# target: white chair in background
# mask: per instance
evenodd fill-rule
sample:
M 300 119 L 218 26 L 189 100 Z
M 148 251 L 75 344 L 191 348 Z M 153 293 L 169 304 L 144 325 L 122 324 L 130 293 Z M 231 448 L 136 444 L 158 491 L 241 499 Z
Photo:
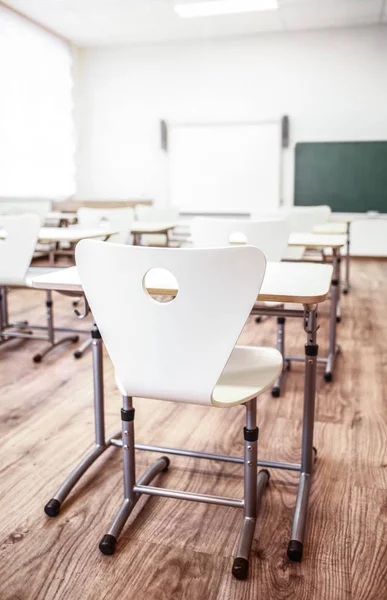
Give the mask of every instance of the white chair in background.
M 92 208 L 82 207 L 77 212 L 77 216 L 78 226 L 84 228 L 96 228 L 101 227 L 102 230 L 104 227 L 123 228 L 120 232 L 109 237 L 110 242 L 127 244 L 130 240 L 131 228 L 135 217 L 133 208 L 129 207 L 119 208 Z
M 52 206 L 52 201 L 48 199 L 38 199 L 33 198 L 29 199 L 20 199 L 0 200 L 0 215 L 10 215 L 33 214 L 39 215 L 40 224 L 43 225 Z
M 199 217 L 192 220 L 191 225 L 191 238 L 194 247 L 223 247 L 233 244 L 248 244 L 259 248 L 265 255 L 267 260 L 272 261 L 280 261 L 283 255 L 286 250 L 289 236 L 289 226 L 286 219 L 279 218 L 260 220 L 243 220 L 229 219 L 225 218 L 221 219 L 204 217 Z
M 264 253 L 267 260 L 275 262 L 281 261 L 287 252 L 290 227 L 287 218 L 282 218 L 278 216 L 273 218 L 250 220 L 241 220 L 205 218 L 198 217 L 191 222 L 191 236 L 194 247 L 224 247 L 230 244 L 248 244 L 257 247 Z M 285 356 L 285 317 L 277 317 L 277 349 Z M 282 372 L 272 387 L 272 397 L 279 397 L 281 392 L 282 378 Z M 283 306 L 277 303 L 263 303 L 272 306 Z M 258 324 L 262 318 L 258 316 L 255 320 Z
M 124 500 L 107 533 L 100 543 L 101 553 L 114 554 L 118 536 L 142 493 L 244 508 L 244 519 L 233 569 L 234 576 L 239 579 L 246 579 L 260 498 L 270 475 L 265 471 L 257 472 L 257 449 L 256 400 L 275 380 L 282 368 L 282 356 L 273 348 L 239 347 L 235 345 L 257 297 L 263 280 L 266 262 L 263 253 L 256 248 L 247 246 L 217 249 L 179 249 L 136 247 L 82 240 L 76 247 L 76 262 L 85 294 L 115 369 L 117 384 L 122 395 L 123 407 L 121 412 L 124 480 Z M 219 408 L 229 408 L 242 404 L 246 404 L 246 426 L 244 430 L 244 500 L 160 488 L 149 485 L 157 474 L 168 469 L 169 457 L 161 457 L 137 479 L 135 468 L 134 421 L 133 396 L 201 405 Z M 165 288 L 169 281 L 159 274 L 160 269 L 167 270 L 171 279 L 175 278 L 175 297 L 169 302 L 158 302 L 147 292 Z
M 315 206 L 312 210 L 310 207 L 297 207 L 292 206 L 288 207 L 282 207 L 277 210 L 268 212 L 264 211 L 250 214 L 253 220 L 263 220 L 277 218 L 287 219 L 289 227 L 289 233 L 297 232 L 310 233 L 313 229 L 320 221 L 322 213 L 318 210 L 314 210 Z M 283 259 L 288 260 L 300 260 L 303 258 L 305 251 L 305 247 L 291 247 L 289 245 L 283 255 Z
M 137 220 L 152 223 L 178 223 L 179 217 L 179 209 L 175 208 L 154 208 L 153 206 L 137 205 L 135 208 L 135 212 Z M 172 234 L 142 234 L 141 239 L 142 245 L 164 246 L 168 246 L 170 241 L 175 241 L 176 243 L 180 240 L 176 240 L 172 231 Z
M 52 271 L 52 267 L 40 268 L 30 267 L 38 237 L 41 223 L 38 214 L 22 214 L 24 215 L 0 216 L 0 345 L 15 338 L 22 339 L 34 339 L 47 340 L 51 343 L 46 349 L 34 356 L 34 362 L 40 362 L 45 355 L 60 344 L 68 341 L 75 342 L 79 339 L 77 335 L 68 336 L 56 342 L 53 318 L 53 307 L 51 291 L 47 291 L 47 336 L 34 335 L 32 329 L 46 329 L 42 327 L 29 325 L 28 321 L 9 323 L 7 289 L 11 287 L 22 287 L 31 288 L 31 277 Z

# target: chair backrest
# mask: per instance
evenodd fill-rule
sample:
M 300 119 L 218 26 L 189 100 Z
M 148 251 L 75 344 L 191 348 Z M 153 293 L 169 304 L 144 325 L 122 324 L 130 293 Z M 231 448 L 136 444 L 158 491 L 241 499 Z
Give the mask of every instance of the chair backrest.
M 200 217 L 192 220 L 191 225 L 191 235 L 194 247 L 224 247 L 230 244 L 246 244 L 257 247 L 265 254 L 267 260 L 272 261 L 280 261 L 287 247 L 289 232 L 289 227 L 287 221 L 283 218 L 255 220 L 244 220 L 204 218 Z
M 137 219 L 141 221 L 156 222 L 177 222 L 179 218 L 179 210 L 175 208 L 170 208 L 160 209 L 147 206 L 143 205 L 137 205 L 135 209 Z
M 40 226 L 40 217 L 36 214 L 24 214 L 22 215 L 0 216 L 0 285 L 19 285 L 23 284 L 33 255 L 38 238 Z
M 82 240 L 76 247 L 76 261 L 81 281 L 92 312 L 114 366 L 120 391 L 125 395 L 210 405 L 213 390 L 247 319 L 260 290 L 264 276 L 266 261 L 262 252 L 256 248 L 247 246 L 213 249 L 180 249 L 127 246 L 99 242 L 92 240 Z M 148 294 L 147 288 L 170 290 L 169 278 L 177 279 L 178 293 L 170 302 L 159 302 Z M 169 271 L 169 276 L 165 277 L 160 269 Z M 156 270 L 156 279 L 152 284 L 152 275 Z
M 0 215 L 9 215 L 32 214 L 38 214 L 42 225 L 46 219 L 48 214 L 51 209 L 52 201 L 48 199 L 35 199 L 25 200 L 14 199 L 10 200 L 0 201 Z
M 77 212 L 78 226 L 87 228 L 100 227 L 102 228 L 107 226 L 123 228 L 120 232 L 110 237 L 109 241 L 116 243 L 122 243 L 126 244 L 129 240 L 131 227 L 134 220 L 134 211 L 132 207 L 116 208 L 92 208 L 82 207 Z
M 301 219 L 301 223 L 305 221 L 308 225 L 312 222 L 312 228 L 316 225 L 325 223 L 329 220 L 331 213 L 331 208 L 327 205 L 318 205 L 314 206 L 297 206 L 285 207 L 280 210 L 286 212 L 294 219 Z M 305 231 L 299 229 L 297 231 Z

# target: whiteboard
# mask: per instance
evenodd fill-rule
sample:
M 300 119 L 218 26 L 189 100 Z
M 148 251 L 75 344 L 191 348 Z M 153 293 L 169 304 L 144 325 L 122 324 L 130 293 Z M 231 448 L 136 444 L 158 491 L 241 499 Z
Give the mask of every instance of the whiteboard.
M 276 209 L 280 202 L 281 178 L 281 121 L 273 121 L 252 123 L 188 124 L 169 126 L 168 137 L 169 165 L 169 204 L 178 207 L 181 211 L 208 212 L 240 212 Z

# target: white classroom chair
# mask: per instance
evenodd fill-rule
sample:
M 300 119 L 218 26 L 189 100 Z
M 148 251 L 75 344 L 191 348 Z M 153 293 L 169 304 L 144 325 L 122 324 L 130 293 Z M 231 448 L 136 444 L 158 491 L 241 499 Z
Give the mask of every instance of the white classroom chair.
M 248 244 L 259 248 L 264 254 L 267 260 L 272 261 L 280 261 L 287 247 L 289 235 L 289 226 L 286 219 L 275 218 L 273 219 L 252 220 L 232 219 L 225 218 L 221 219 L 205 217 L 199 217 L 192 220 L 191 225 L 191 238 L 194 247 L 223 247 L 233 244 Z
M 257 449 L 256 400 L 275 380 L 282 368 L 282 355 L 274 348 L 235 346 L 260 290 L 264 275 L 266 262 L 263 253 L 256 248 L 248 246 L 214 249 L 183 249 L 153 248 L 118 245 L 83 239 L 76 247 L 76 262 L 85 294 L 115 369 L 116 381 L 122 395 L 123 407 L 121 412 L 124 480 L 124 500 L 106 535 L 102 539 L 99 547 L 103 554 L 114 554 L 117 538 L 142 493 L 244 508 L 244 518 L 233 568 L 233 575 L 240 580 L 247 577 L 249 556 L 255 528 L 260 497 L 269 477 L 268 471 L 257 472 Z M 135 462 L 133 396 L 223 408 L 246 404 L 246 426 L 244 430 L 244 500 L 172 490 L 149 486 L 156 475 L 169 467 L 169 457 L 161 457 L 140 477 L 136 479 Z M 170 290 L 172 284 L 176 296 L 170 302 L 159 302 L 147 292 L 164 289 Z M 159 270 L 167 270 L 169 274 L 166 279 Z
M 26 321 L 13 323 L 9 322 L 7 289 L 15 287 L 21 287 L 32 288 L 31 278 L 52 271 L 52 267 L 35 268 L 30 266 L 38 238 L 41 223 L 39 215 L 35 214 L 22 214 L 24 215 L 0 216 L 0 346 L 4 343 L 16 338 L 21 339 L 35 339 L 48 340 L 50 344 L 47 348 L 33 357 L 34 362 L 40 362 L 47 353 L 60 344 L 69 341 L 74 342 L 78 341 L 78 336 L 68 336 L 56 342 L 53 317 L 53 307 L 51 291 L 47 291 L 46 313 L 47 317 L 47 337 L 33 335 L 33 329 L 44 329 L 39 326 L 32 326 Z
M 290 227 L 287 218 L 281 218 L 277 216 L 271 219 L 243 220 L 206 218 L 194 218 L 191 224 L 191 236 L 194 247 L 224 247 L 230 244 L 247 244 L 257 247 L 264 253 L 267 260 L 277 262 L 282 260 L 287 252 Z M 285 317 L 277 317 L 277 348 L 284 357 L 285 351 Z M 279 397 L 281 392 L 282 378 L 282 372 L 272 387 L 272 397 Z M 282 307 L 280 303 L 269 303 L 263 305 Z M 259 323 L 262 316 L 258 316 L 255 320 Z
M 84 228 L 105 227 L 119 227 L 123 229 L 120 232 L 109 237 L 109 242 L 129 244 L 132 224 L 135 217 L 133 208 L 129 207 L 117 208 L 92 208 L 82 207 L 77 212 L 78 227 Z

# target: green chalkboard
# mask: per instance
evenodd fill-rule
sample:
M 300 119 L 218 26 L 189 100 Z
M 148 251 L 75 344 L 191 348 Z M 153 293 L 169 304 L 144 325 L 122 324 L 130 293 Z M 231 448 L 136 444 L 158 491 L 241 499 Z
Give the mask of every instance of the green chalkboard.
M 294 203 L 301 206 L 327 204 L 336 212 L 361 212 L 372 211 L 387 212 L 387 141 L 375 141 L 373 142 L 335 142 L 297 143 L 295 150 L 295 186 Z

